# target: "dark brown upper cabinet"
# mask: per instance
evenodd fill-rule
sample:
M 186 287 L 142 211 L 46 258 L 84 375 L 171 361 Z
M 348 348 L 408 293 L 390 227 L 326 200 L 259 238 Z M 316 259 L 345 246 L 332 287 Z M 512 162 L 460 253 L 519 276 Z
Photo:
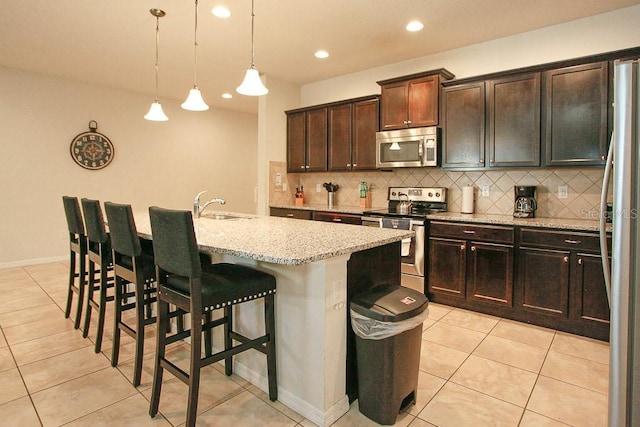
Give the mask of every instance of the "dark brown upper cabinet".
M 327 171 L 327 107 L 324 108 L 315 108 L 304 111 L 299 111 L 287 114 L 287 168 L 288 172 L 304 172 Z
M 443 89 L 442 112 L 443 143 L 442 168 L 478 168 L 484 167 L 485 141 L 485 82 L 475 82 L 466 84 L 450 86 Z
M 381 117 L 380 130 L 387 130 L 438 125 L 439 115 L 440 82 L 454 78 L 453 74 L 445 69 L 439 69 L 377 82 L 381 87 Z
M 366 170 L 376 168 L 376 146 L 375 135 L 379 127 L 379 102 L 378 97 L 329 107 L 328 158 L 329 165 L 328 169 L 332 171 Z
M 544 73 L 545 83 L 544 129 L 545 161 L 547 166 L 570 166 L 603 165 L 606 158 L 608 143 L 608 63 L 605 61 L 550 70 Z
M 541 100 L 540 73 L 531 73 L 487 81 L 488 122 L 487 126 L 488 134 L 488 167 L 501 167 L 540 166 L 540 106 Z

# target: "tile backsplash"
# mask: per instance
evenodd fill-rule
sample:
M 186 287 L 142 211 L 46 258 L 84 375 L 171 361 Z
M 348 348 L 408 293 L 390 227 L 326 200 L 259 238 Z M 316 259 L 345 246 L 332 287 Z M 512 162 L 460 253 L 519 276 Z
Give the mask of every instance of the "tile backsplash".
M 359 185 L 363 180 L 370 184 L 372 195 L 372 207 L 386 207 L 387 188 L 393 186 L 422 187 L 444 187 L 448 189 L 447 200 L 449 212 L 461 212 L 462 187 L 472 184 L 475 188 L 475 213 L 512 214 L 514 202 L 514 185 L 537 185 L 536 199 L 539 206 L 535 216 L 544 217 L 586 219 L 597 219 L 600 202 L 600 195 L 603 178 L 603 169 L 597 168 L 565 169 L 528 169 L 485 171 L 467 171 L 461 172 L 447 171 L 437 168 L 413 168 L 399 169 L 388 172 L 377 171 L 361 172 L 345 172 L 303 173 L 287 174 L 285 162 L 270 162 L 270 203 L 282 205 L 294 204 L 294 194 L 297 186 L 304 186 L 305 204 L 321 204 L 327 202 L 326 190 L 321 187 L 321 192 L 316 192 L 317 184 L 331 182 L 340 186 L 335 195 L 335 206 L 359 206 Z M 567 198 L 562 199 L 558 198 L 558 186 L 567 186 Z M 480 188 L 488 186 L 489 196 L 481 196 Z M 276 186 L 276 174 L 280 174 L 281 184 Z

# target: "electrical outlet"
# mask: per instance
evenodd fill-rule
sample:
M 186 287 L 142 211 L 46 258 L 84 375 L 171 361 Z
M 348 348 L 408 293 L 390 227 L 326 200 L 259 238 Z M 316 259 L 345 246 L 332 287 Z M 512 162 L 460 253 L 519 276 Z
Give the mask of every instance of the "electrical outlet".
M 490 193 L 490 186 L 488 185 L 482 185 L 481 188 L 481 196 L 484 197 L 489 197 Z
M 319 184 L 316 184 L 316 191 L 317 193 L 321 192 L 322 189 L 321 184 L 317 183 Z
M 567 186 L 558 186 L 558 190 L 557 195 L 558 199 L 567 199 L 568 197 L 568 190 Z
M 282 189 L 284 192 L 288 191 L 288 185 L 285 181 L 285 183 L 282 183 Z

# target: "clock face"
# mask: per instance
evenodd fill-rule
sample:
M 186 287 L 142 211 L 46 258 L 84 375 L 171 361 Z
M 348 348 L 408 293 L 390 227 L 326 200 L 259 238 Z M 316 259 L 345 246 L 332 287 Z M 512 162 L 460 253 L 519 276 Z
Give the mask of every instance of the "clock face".
M 71 155 L 75 162 L 82 167 L 87 169 L 94 170 L 101 169 L 105 167 L 112 161 L 114 153 L 114 148 L 112 143 L 106 136 L 94 131 L 82 133 L 75 137 L 72 142 L 70 147 Z

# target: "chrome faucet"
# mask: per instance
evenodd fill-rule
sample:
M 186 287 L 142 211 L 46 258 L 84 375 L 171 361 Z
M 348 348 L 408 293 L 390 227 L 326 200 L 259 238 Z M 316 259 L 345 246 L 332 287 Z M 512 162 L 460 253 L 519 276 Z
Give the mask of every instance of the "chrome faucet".
M 211 204 L 216 203 L 223 205 L 227 202 L 220 198 L 215 198 L 208 201 L 203 204 L 205 205 L 200 206 L 200 196 L 207 191 L 200 191 L 196 196 L 194 200 L 193 209 L 193 215 L 195 218 L 199 218 L 204 209 Z

